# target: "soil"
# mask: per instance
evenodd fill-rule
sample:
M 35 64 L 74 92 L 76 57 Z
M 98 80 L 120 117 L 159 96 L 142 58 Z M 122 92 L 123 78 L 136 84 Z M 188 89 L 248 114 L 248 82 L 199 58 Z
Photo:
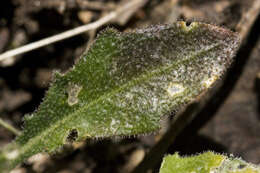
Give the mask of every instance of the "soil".
M 223 85 L 191 124 L 178 137 L 176 143 L 172 144 L 167 153 L 173 153 L 177 151 L 181 154 L 193 154 L 208 150 L 224 153 L 231 153 L 253 163 L 260 164 L 260 76 L 260 42 L 259 38 L 260 20 L 258 17 L 251 28 L 248 28 L 248 36 L 237 56 L 233 65 L 226 77 L 222 80 Z M 19 129 L 23 127 L 23 116 L 34 111 L 41 102 L 52 78 L 52 72 L 56 70 L 64 72 L 71 68 L 88 45 L 92 38 L 91 34 L 83 34 L 21 55 L 17 59 L 0 64 L 0 117 Z M 84 0 L 3 0 L 0 7 L 0 53 L 8 50 L 67 30 L 98 19 L 119 4 L 120 0 L 93 0 L 89 2 L 104 3 L 108 6 L 91 7 L 85 4 Z M 22 165 L 18 170 L 22 172 L 75 173 L 123 172 L 129 172 L 137 165 L 130 159 L 141 157 L 158 141 L 158 135 L 151 135 L 143 137 L 120 139 L 107 139 L 99 141 L 91 140 L 75 150 L 70 145 L 64 148 L 65 152 L 58 153 L 51 157 L 42 155 L 36 161 L 32 159 Z M 177 20 L 196 21 L 201 21 L 222 26 L 236 31 L 236 27 L 243 16 L 252 6 L 255 0 L 242 1 L 238 0 L 185 0 L 181 1 L 175 0 L 151 0 L 141 9 L 136 12 L 125 25 L 114 24 L 108 25 L 121 31 L 153 24 L 173 22 Z M 0 127 L 0 148 L 16 138 L 13 134 Z M 158 172 L 159 163 L 156 168 L 151 168 L 150 172 Z

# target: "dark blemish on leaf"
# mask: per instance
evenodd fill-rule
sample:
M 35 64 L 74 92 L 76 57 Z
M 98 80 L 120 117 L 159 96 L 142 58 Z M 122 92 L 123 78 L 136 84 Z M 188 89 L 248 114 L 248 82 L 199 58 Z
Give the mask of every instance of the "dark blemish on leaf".
M 241 163 L 238 167 L 238 169 L 242 169 L 246 167 L 246 165 L 242 164 Z
M 189 27 L 190 26 L 192 22 L 190 21 L 186 21 L 186 26 Z
M 76 140 L 78 137 L 78 131 L 76 129 L 72 129 L 72 131 L 71 129 L 66 139 L 66 142 L 71 143 L 73 143 L 75 140 L 76 142 Z

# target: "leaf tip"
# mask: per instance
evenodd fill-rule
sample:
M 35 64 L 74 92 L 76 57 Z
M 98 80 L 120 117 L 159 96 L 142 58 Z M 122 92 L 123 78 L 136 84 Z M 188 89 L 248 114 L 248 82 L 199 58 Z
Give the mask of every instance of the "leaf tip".
M 191 22 L 189 25 L 187 22 L 183 21 L 179 21 L 179 23 L 181 27 L 184 31 L 190 31 L 196 27 L 197 27 L 199 23 L 197 22 Z

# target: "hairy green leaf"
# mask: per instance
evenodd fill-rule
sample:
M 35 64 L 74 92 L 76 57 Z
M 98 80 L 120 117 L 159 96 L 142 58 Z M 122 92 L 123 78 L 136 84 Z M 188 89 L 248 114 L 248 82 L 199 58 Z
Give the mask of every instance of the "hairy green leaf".
M 160 169 L 160 173 L 260 173 L 260 167 L 257 166 L 252 164 L 247 163 L 244 161 L 240 159 L 231 157 L 228 157 L 224 155 L 216 154 L 212 152 L 207 152 L 197 156 L 185 157 L 181 157 L 177 154 L 166 156 L 163 161 Z
M 110 28 L 100 34 L 91 48 L 83 55 L 78 63 L 66 74 L 55 73 L 54 81 L 51 86 L 38 110 L 31 115 L 25 116 L 25 127 L 23 133 L 6 149 L 0 155 L 0 169 L 12 168 L 34 154 L 41 152 L 53 152 L 60 148 L 66 143 L 82 140 L 88 138 L 95 138 L 117 136 L 126 136 L 153 132 L 159 129 L 159 123 L 162 116 L 178 110 L 182 106 L 196 98 L 205 91 L 220 77 L 230 64 L 239 44 L 239 38 L 237 34 L 223 28 L 201 23 L 193 23 L 188 27 L 184 22 L 179 22 L 169 25 L 160 25 L 125 33 L 120 33 Z

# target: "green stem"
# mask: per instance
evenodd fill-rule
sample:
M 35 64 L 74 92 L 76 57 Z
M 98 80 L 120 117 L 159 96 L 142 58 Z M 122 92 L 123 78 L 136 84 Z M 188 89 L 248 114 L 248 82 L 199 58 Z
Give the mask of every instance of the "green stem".
M 1 126 L 8 130 L 17 136 L 18 136 L 22 133 L 20 131 L 11 125 L 4 121 L 0 118 L 0 126 Z

